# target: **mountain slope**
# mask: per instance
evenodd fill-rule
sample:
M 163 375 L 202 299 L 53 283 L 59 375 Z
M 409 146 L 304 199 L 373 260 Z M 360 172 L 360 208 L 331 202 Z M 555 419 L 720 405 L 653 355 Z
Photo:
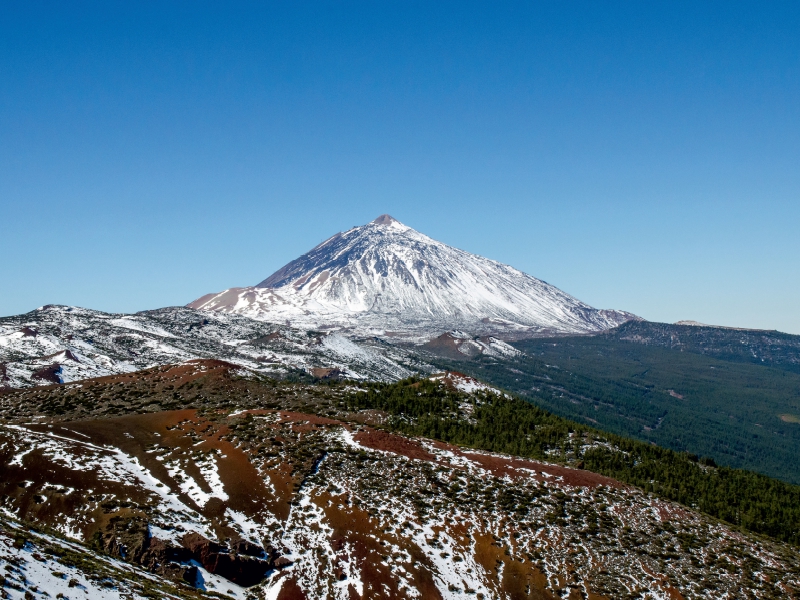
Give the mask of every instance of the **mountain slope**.
M 317 377 L 340 376 L 355 379 L 396 380 L 430 368 L 418 361 L 406 350 L 376 340 L 351 340 L 335 333 L 300 331 L 231 314 L 201 312 L 183 307 L 173 307 L 131 314 L 114 314 L 74 307 L 49 305 L 25 314 L 0 319 L 0 388 L 61 383 L 92 377 L 130 372 L 153 366 L 200 358 L 218 358 L 274 376 L 282 376 L 293 371 L 303 371 Z
M 553 286 L 506 265 L 445 245 L 418 232 L 387 215 L 383 215 L 370 223 L 335 235 L 253 287 L 235 288 L 204 296 L 187 305 L 201 310 L 237 313 L 261 320 L 291 324 L 303 328 L 335 328 L 374 335 L 399 335 L 424 341 L 451 329 L 462 329 L 472 333 L 501 333 L 513 336 L 599 332 L 636 317 L 620 311 L 594 309 Z
M 308 386 L 244 377 L 230 365 L 209 361 L 75 383 L 0 394 L 0 488 L 5 512 L 32 524 L 52 528 L 107 555 L 147 569 L 185 596 L 194 584 L 198 596 L 277 599 L 476 598 L 506 600 L 572 598 L 793 598 L 800 592 L 800 558 L 793 547 L 743 533 L 696 512 L 585 470 L 401 435 L 376 427 L 423 427 L 432 406 L 443 424 L 471 428 L 478 413 L 515 405 L 539 422 L 526 439 L 547 440 L 548 454 L 573 459 L 613 449 L 586 430 L 564 428 L 567 424 L 484 390 L 466 394 L 450 390 L 445 383 L 412 379 L 398 384 Z M 29 566 L 49 555 L 35 538 L 27 547 L 28 572 L 42 580 L 26 582 L 15 574 L 14 585 L 43 588 L 50 575 L 45 568 L 34 574 Z M 124 575 L 115 584 L 129 591 Z M 383 404 L 388 412 L 365 406 Z M 131 598 L 146 595 L 133 588 Z

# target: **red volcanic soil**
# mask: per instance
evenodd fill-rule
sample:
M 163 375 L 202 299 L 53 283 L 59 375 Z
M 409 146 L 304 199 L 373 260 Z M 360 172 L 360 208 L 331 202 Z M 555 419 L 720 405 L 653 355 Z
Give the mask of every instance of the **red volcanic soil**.
M 307 600 L 307 598 L 303 591 L 293 577 L 285 580 L 278 595 L 277 600 Z
M 468 356 L 458 350 L 459 345 L 450 333 L 444 333 L 423 345 L 423 348 L 431 351 L 436 354 L 450 358 L 465 360 Z
M 426 450 L 419 442 L 380 430 L 376 430 L 371 428 L 365 428 L 354 435 L 353 439 L 361 445 L 370 449 L 386 451 L 405 456 L 409 458 L 433 462 L 437 459 Z
M 311 368 L 311 374 L 316 378 L 325 380 L 334 379 L 339 379 L 344 377 L 344 373 L 340 370 L 336 368 Z
M 312 414 L 289 411 L 278 411 L 280 418 L 279 423 L 307 423 L 311 425 L 339 425 L 343 426 L 346 424 L 341 421 L 320 416 Z
M 674 519 L 679 520 L 684 520 L 689 518 L 690 516 L 689 512 L 677 506 L 665 504 L 665 503 L 659 501 L 656 507 L 659 517 L 662 522 L 669 521 Z
M 62 357 L 66 360 L 71 360 L 71 361 L 80 363 L 81 361 L 69 350 L 64 350 L 42 357 L 38 360 L 47 360 L 54 359 L 57 357 Z
M 156 367 L 130 373 L 110 375 L 88 379 L 72 383 L 71 386 L 94 388 L 98 386 L 112 386 L 116 384 L 128 385 L 140 383 L 149 383 L 152 389 L 159 390 L 168 385 L 178 388 L 184 384 L 208 376 L 218 379 L 229 378 L 231 374 L 241 371 L 241 367 L 225 361 L 213 359 L 194 359 L 181 364 Z M 42 368 L 33 374 L 33 378 L 45 381 L 49 381 L 57 385 L 38 386 L 34 389 L 42 394 L 54 389 L 64 389 L 57 374 L 61 365 L 53 364 Z M 51 358 L 64 354 L 65 358 L 77 361 L 77 358 L 69 351 L 57 353 L 46 358 Z
M 438 449 L 447 451 L 476 463 L 498 477 L 509 476 L 516 479 L 533 477 L 540 481 L 546 480 L 548 475 L 557 478 L 566 485 L 594 488 L 601 486 L 620 488 L 622 484 L 616 480 L 588 471 L 537 462 L 532 460 L 498 456 L 476 451 L 466 451 L 454 445 L 436 441 L 432 444 Z M 384 431 L 366 427 L 354 434 L 353 438 L 357 443 L 366 448 L 394 453 L 412 459 L 433 462 L 440 462 L 438 458 L 426 450 L 419 441 Z M 345 422 L 310 414 L 287 411 L 278 411 L 279 419 L 276 424 L 291 424 L 294 431 L 307 431 L 319 426 L 338 425 L 351 429 Z M 268 414 L 274 411 L 264 410 L 246 411 L 252 414 Z
M 449 391 L 458 391 L 457 383 L 470 383 L 479 384 L 478 380 L 463 373 L 456 371 L 446 371 L 446 372 L 433 375 L 431 378 L 441 382 Z
M 434 570 L 429 558 L 422 552 L 401 533 L 391 534 L 382 530 L 381 522 L 365 511 L 354 506 L 343 508 L 337 499 L 327 494 L 323 494 L 319 497 L 328 522 L 333 528 L 331 545 L 339 554 L 347 543 L 350 549 L 351 556 L 361 571 L 361 577 L 365 585 L 365 599 L 374 597 L 389 598 L 405 597 L 392 571 L 393 567 L 385 563 L 383 554 L 387 552 L 384 540 L 401 547 L 409 553 L 412 559 L 406 567 L 414 579 L 414 587 L 420 591 L 422 598 L 433 600 L 441 600 L 441 596 L 430 573 Z M 341 579 L 343 571 L 338 557 L 331 567 L 337 579 Z M 350 599 L 357 600 L 359 596 L 351 585 L 348 593 Z M 375 589 L 384 592 L 379 596 L 375 596 Z
M 365 409 L 348 415 L 348 419 L 357 422 L 370 425 L 382 425 L 390 418 L 390 414 L 388 412 L 376 409 Z
M 266 487 L 261 476 L 246 453 L 222 437 L 230 432 L 227 426 L 209 421 L 198 415 L 194 409 L 180 410 L 62 423 L 49 431 L 81 441 L 81 433 L 97 445 L 115 446 L 124 452 L 137 458 L 142 465 L 180 497 L 185 504 L 196 507 L 194 502 L 170 476 L 166 467 L 154 454 L 146 451 L 148 446 L 156 444 L 171 449 L 174 456 L 188 456 L 191 452 L 215 450 L 219 476 L 229 497 L 222 506 L 210 501 L 206 506 L 196 506 L 197 510 L 212 519 L 225 511 L 226 507 L 251 515 L 269 506 L 277 516 L 288 516 L 288 504 L 278 501 Z M 184 462 L 185 472 L 196 480 L 204 492 L 212 492 L 194 460 Z M 46 424 L 29 428 L 46 431 Z M 220 530 L 224 537 L 232 533 Z
M 32 378 L 59 384 L 61 381 L 58 375 L 61 367 L 57 363 L 38 370 L 32 374 Z
M 492 534 L 487 532 L 473 533 L 472 537 L 475 561 L 489 573 L 495 572 L 502 575 L 499 579 L 500 588 L 510 599 L 533 598 L 540 600 L 556 600 L 557 597 L 547 590 L 547 580 L 543 573 L 536 568 L 534 563 L 530 561 L 521 562 L 512 558 L 501 545 L 497 544 Z M 462 535 L 467 535 L 465 530 Z M 502 564 L 502 569 L 497 568 Z
M 178 385 L 191 381 L 210 374 L 215 375 L 221 375 L 231 372 L 241 371 L 241 367 L 229 362 L 215 359 L 193 359 L 181 364 L 155 368 L 127 374 L 114 375 L 96 378 L 89 381 L 103 384 L 112 383 L 125 383 L 134 380 L 146 379 L 155 377 L 157 382 L 159 376 L 166 382 Z
M 604 486 L 619 488 L 623 486 L 616 480 L 588 471 L 537 462 L 525 459 L 498 456 L 475 451 L 465 451 L 456 446 L 438 441 L 432 444 L 439 450 L 447 451 L 476 463 L 498 477 L 510 476 L 515 479 L 533 477 L 540 481 L 546 480 L 548 475 L 557 478 L 566 485 L 593 488 Z M 366 448 L 394 453 L 412 459 L 433 462 L 439 462 L 436 456 L 427 451 L 419 441 L 384 431 L 366 427 L 354 434 L 353 439 L 360 445 Z M 341 425 L 349 429 L 348 425 L 340 421 L 303 413 L 280 411 L 280 423 L 296 423 L 293 429 L 298 430 L 311 429 L 316 425 Z M 267 411 L 249 411 L 254 413 Z
M 621 488 L 622 484 L 615 480 L 592 472 L 533 461 L 534 460 L 498 456 L 476 451 L 465 451 L 455 446 L 439 442 L 434 442 L 434 447 L 445 451 L 449 451 L 456 455 L 477 463 L 497 477 L 509 476 L 514 479 L 533 477 L 540 481 L 545 481 L 547 477 L 543 473 L 557 478 L 566 485 L 594 488 L 602 486 Z

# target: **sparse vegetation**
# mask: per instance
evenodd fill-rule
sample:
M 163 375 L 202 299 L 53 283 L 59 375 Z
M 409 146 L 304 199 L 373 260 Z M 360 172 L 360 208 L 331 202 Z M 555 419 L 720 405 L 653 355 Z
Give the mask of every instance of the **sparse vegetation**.
M 98 448 L 116 444 L 158 479 L 149 492 L 130 482 L 115 484 L 105 475 L 78 469 L 87 478 L 81 486 L 45 485 L 72 471 L 57 462 L 40 462 L 46 475 L 30 475 L 35 452 L 20 460 L 23 471 L 4 471 L 5 503 L 32 521 L 45 522 L 61 510 L 74 516 L 89 515 L 97 521 L 77 520 L 87 533 L 136 515 L 159 531 L 185 532 L 207 526 L 219 540 L 235 538 L 244 523 L 263 547 L 279 553 L 288 545 L 296 562 L 291 574 L 298 585 L 323 589 L 348 579 L 353 557 L 359 556 L 366 596 L 378 597 L 378 585 L 421 587 L 436 569 L 452 571 L 444 583 L 472 596 L 498 597 L 500 590 L 529 595 L 588 587 L 595 593 L 615 598 L 625 598 L 634 584 L 645 595 L 659 582 L 650 573 L 665 577 L 685 598 L 701 597 L 706 589 L 753 598 L 796 593 L 800 560 L 792 547 L 736 533 L 715 521 L 659 499 L 673 492 L 652 486 L 652 493 L 624 487 L 589 471 L 626 473 L 631 479 L 652 476 L 644 467 L 664 463 L 679 481 L 685 468 L 698 477 L 686 490 L 701 493 L 722 469 L 692 457 L 652 447 L 605 434 L 554 415 L 521 400 L 485 392 L 465 395 L 426 379 L 409 379 L 393 385 L 329 381 L 315 384 L 242 377 L 221 363 L 154 369 L 126 379 L 111 378 L 86 384 L 28 390 L 0 396 L 2 415 L 28 423 L 42 405 L 49 411 L 38 430 L 89 440 Z M 5 463 L 25 451 L 23 429 L 2 429 Z M 577 467 L 582 470 L 464 451 L 458 445 L 529 457 Z M 81 559 L 60 554 L 41 548 L 41 554 L 59 558 L 50 568 L 68 575 Z M 185 509 L 167 509 L 161 494 L 175 494 Z M 449 445 L 401 437 L 388 431 L 441 440 Z M 175 584 L 176 596 L 198 593 Z M 615 459 L 607 466 L 601 450 L 608 450 Z M 767 573 L 767 579 L 747 578 L 752 572 Z M 44 497 L 40 505 L 27 501 L 37 495 Z M 176 394 L 182 399 L 170 412 Z
M 393 429 L 407 434 L 428 437 L 466 446 L 521 456 L 566 462 L 639 487 L 660 497 L 676 501 L 748 530 L 800 545 L 800 488 L 752 472 L 713 466 L 713 462 L 645 443 L 605 433 L 556 416 L 523 400 L 490 393 L 478 393 L 472 398 L 445 389 L 428 380 L 411 379 L 395 384 L 371 384 L 368 391 L 350 396 L 347 401 L 349 410 L 377 409 L 386 411 L 395 417 L 387 423 Z M 466 402 L 470 404 L 469 418 L 462 414 L 460 408 Z

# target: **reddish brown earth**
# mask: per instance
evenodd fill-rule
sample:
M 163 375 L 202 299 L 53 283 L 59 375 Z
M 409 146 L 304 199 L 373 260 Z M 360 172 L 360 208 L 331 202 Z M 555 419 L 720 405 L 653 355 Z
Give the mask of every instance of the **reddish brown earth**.
M 391 416 L 385 411 L 374 409 L 366 409 L 354 413 L 348 414 L 345 418 L 349 421 L 376 426 L 385 425 Z
M 279 411 L 265 411 L 261 414 L 267 414 L 271 412 L 276 412 L 279 417 L 278 424 L 291 424 L 292 428 L 298 430 L 309 430 L 313 426 L 326 425 L 343 426 L 347 425 L 343 421 L 329 418 L 313 414 L 281 410 Z
M 523 563 L 510 557 L 496 541 L 492 535 L 487 533 L 480 533 L 473 536 L 475 543 L 475 556 L 478 563 L 489 572 L 498 570 L 498 565 L 503 565 L 502 590 L 512 598 L 532 598 L 538 600 L 555 600 L 556 596 L 547 590 L 547 578 L 529 562 Z
M 290 576 L 285 578 L 284 579 L 277 600 L 307 600 L 307 597 L 301 588 L 295 580 L 295 579 Z
M 347 558 L 354 558 L 360 566 L 363 580 L 368 581 L 373 589 L 384 589 L 387 598 L 397 598 L 402 597 L 398 588 L 398 582 L 393 576 L 391 568 L 381 563 L 384 547 L 376 538 L 380 531 L 380 524 L 370 517 L 368 513 L 356 507 L 341 507 L 334 501 L 323 496 L 319 498 L 326 504 L 325 513 L 328 522 L 332 527 L 331 542 L 333 549 L 341 551 L 346 543 L 351 544 L 355 552 Z M 337 580 L 344 579 L 341 563 L 335 562 L 328 567 L 334 571 Z
M 211 518 L 226 508 L 248 512 L 255 506 L 269 506 L 279 513 L 287 511 L 262 483 L 262 478 L 245 453 L 223 437 L 230 433 L 226 425 L 213 422 L 199 416 L 194 409 L 182 410 L 64 423 L 51 428 L 45 425 L 30 425 L 31 430 L 54 433 L 80 442 L 87 440 L 96 445 L 115 447 L 134 457 L 159 480 L 165 483 L 184 503 Z M 169 475 L 164 463 L 146 449 L 155 443 L 177 452 L 219 450 L 218 458 L 220 477 L 230 498 L 221 505 L 215 503 L 199 507 Z M 100 485 L 100 481 L 89 485 L 93 474 L 71 474 L 66 470 L 56 483 L 80 489 Z M 185 468 L 187 474 L 197 481 L 206 492 L 211 492 L 196 464 L 189 462 Z M 21 472 L 29 473 L 33 468 L 33 463 L 25 462 Z M 35 451 L 25 457 L 25 461 L 35 461 L 37 455 Z M 231 534 L 220 524 L 220 535 Z M 88 530 L 83 533 L 89 538 L 94 531 Z M 52 482 L 52 465 L 48 474 Z M 113 482 L 101 486 L 113 486 Z
M 458 384 L 468 383 L 479 383 L 476 379 L 458 371 L 446 371 L 448 372 L 432 376 L 442 382 L 447 389 L 451 391 L 458 391 Z
M 558 479 L 567 485 L 594 488 L 600 486 L 622 487 L 618 481 L 587 471 L 538 462 L 533 460 L 495 455 L 482 452 L 464 450 L 459 447 L 435 440 L 432 445 L 436 448 L 476 463 L 497 477 L 509 476 L 515 479 L 534 478 L 543 482 L 546 478 L 543 473 Z M 380 430 L 367 427 L 362 429 L 352 437 L 363 447 L 394 453 L 413 459 L 437 462 L 441 460 L 428 452 L 419 441 Z
M 383 431 L 370 428 L 364 428 L 354 435 L 353 439 L 361 445 L 367 448 L 390 452 L 412 459 L 422 460 L 434 462 L 436 458 L 426 450 L 418 441 Z
M 36 380 L 47 381 L 58 384 L 60 381 L 58 374 L 61 368 L 59 364 L 54 364 L 42 368 L 34 372 L 31 377 Z
M 450 333 L 445 333 L 424 344 L 423 348 L 424 348 L 438 355 L 459 360 L 464 360 L 467 356 L 458 350 L 459 346 L 454 337 Z
M 334 368 L 313 368 L 310 370 L 312 375 L 318 379 L 324 380 L 335 379 L 340 379 L 344 377 L 344 373 L 340 369 Z
M 621 483 L 615 480 L 592 472 L 520 458 L 503 456 L 477 451 L 471 451 L 439 441 L 433 441 L 432 445 L 436 448 L 477 463 L 497 477 L 509 476 L 514 479 L 527 478 L 534 478 L 539 481 L 545 481 L 546 477 L 542 473 L 557 478 L 566 485 L 594 488 L 601 486 L 622 487 Z
M 689 516 L 689 512 L 676 505 L 662 503 L 657 506 L 658 515 L 662 522 L 685 519 Z

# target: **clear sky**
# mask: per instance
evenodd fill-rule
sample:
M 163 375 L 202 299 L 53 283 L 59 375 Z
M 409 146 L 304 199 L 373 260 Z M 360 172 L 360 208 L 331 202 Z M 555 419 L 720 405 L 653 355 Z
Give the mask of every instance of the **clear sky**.
M 443 242 L 513 265 L 597 307 L 626 309 L 654 321 L 692 320 L 800 333 L 800 2 L 461 2 L 283 2 L 279 3 L 193 2 L 3 2 L 0 6 L 0 315 L 17 314 L 48 303 L 65 303 L 112 311 L 132 311 L 186 303 L 205 293 L 255 283 L 332 234 L 386 213 Z

